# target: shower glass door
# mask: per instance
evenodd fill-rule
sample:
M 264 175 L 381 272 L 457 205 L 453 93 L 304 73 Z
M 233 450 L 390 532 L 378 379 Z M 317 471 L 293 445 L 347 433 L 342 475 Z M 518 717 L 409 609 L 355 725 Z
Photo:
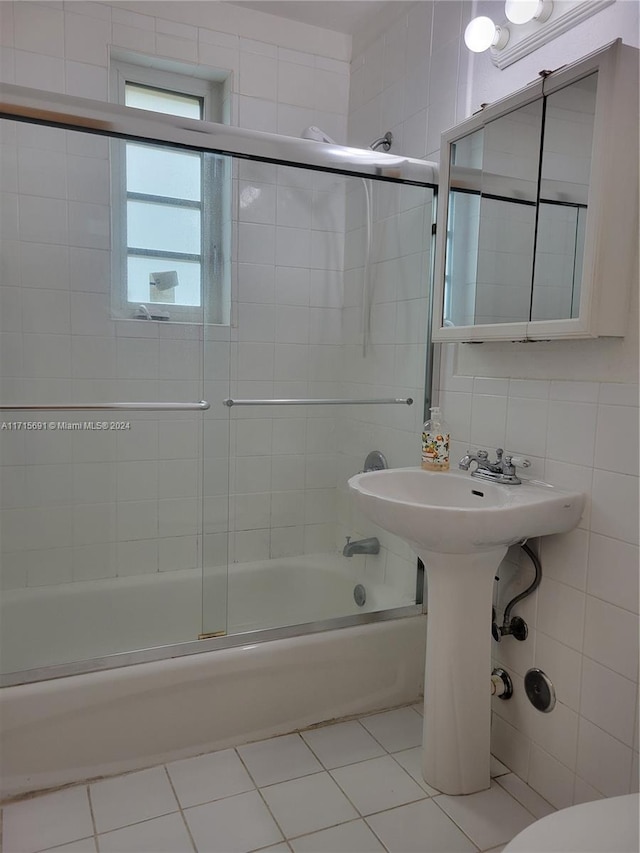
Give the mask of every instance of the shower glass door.
M 18 672 L 192 641 L 203 633 L 203 565 L 215 551 L 216 575 L 207 582 L 207 630 L 226 632 L 226 551 L 228 468 L 228 411 L 221 405 L 202 412 L 199 400 L 222 400 L 229 392 L 228 262 L 223 205 L 228 196 L 223 158 L 190 151 L 3 119 L 0 129 L 2 173 L 0 308 L 1 336 L 1 404 L 34 407 L 0 412 L 0 547 L 2 672 Z M 216 443 L 214 458 L 202 456 L 205 440 Z
M 215 418 L 221 395 L 205 418 L 210 434 L 205 433 L 205 530 L 204 619 L 206 633 L 216 632 L 216 595 L 208 595 L 208 584 L 215 584 L 217 542 L 229 547 L 227 633 L 233 634 L 312 623 L 405 607 L 416 603 L 416 560 L 410 548 L 355 513 L 348 491 L 347 478 L 361 470 L 369 450 L 383 449 L 391 466 L 412 465 L 418 457 L 422 405 L 349 405 L 348 400 L 423 398 L 433 190 L 239 158 L 233 162 L 233 295 L 230 358 L 230 419 Z M 215 516 L 223 513 L 221 495 L 208 495 L 207 477 L 220 484 L 224 454 L 215 455 L 228 439 L 228 540 L 216 526 Z M 377 554 L 342 556 L 347 536 L 355 540 L 376 535 L 381 544 Z M 340 399 L 341 405 L 313 405 L 313 400 Z M 205 361 L 205 381 L 218 360 Z M 301 400 L 294 406 L 268 402 L 280 400 Z

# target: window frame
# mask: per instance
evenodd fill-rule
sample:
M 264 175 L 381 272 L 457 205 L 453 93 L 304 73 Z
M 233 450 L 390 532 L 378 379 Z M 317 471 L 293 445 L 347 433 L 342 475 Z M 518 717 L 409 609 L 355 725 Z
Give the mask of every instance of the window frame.
M 200 237 L 200 305 L 196 306 L 146 301 L 130 301 L 128 289 L 127 203 L 129 199 L 126 176 L 127 140 L 112 140 L 111 145 L 112 183 L 112 311 L 116 319 L 143 319 L 136 316 L 140 305 L 144 305 L 149 313 L 168 313 L 170 322 L 187 323 L 225 323 L 224 312 L 223 225 L 213 203 L 214 193 L 219 192 L 224 197 L 223 179 L 216 167 L 216 156 L 200 152 L 201 168 Z M 201 121 L 216 120 L 219 107 L 215 81 L 149 66 L 114 60 L 112 65 L 111 100 L 125 107 L 125 93 L 127 84 L 198 98 L 201 106 Z M 167 206 L 173 201 L 182 201 L 167 199 Z

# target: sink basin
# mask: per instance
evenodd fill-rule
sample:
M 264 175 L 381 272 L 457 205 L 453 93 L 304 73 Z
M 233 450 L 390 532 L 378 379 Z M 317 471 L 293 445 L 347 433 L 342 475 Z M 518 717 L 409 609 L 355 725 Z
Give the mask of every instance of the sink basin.
M 543 483 L 524 482 L 520 485 L 504 485 L 482 480 L 461 472 L 429 472 L 417 467 L 369 472 L 356 475 L 348 481 L 359 509 L 369 518 L 388 531 L 401 537 L 418 551 L 427 550 L 442 553 L 473 553 L 515 544 L 523 539 L 569 531 L 578 524 L 584 505 L 584 494 L 577 492 L 565 491 Z
M 360 511 L 382 528 L 404 539 L 424 562 L 426 574 L 427 623 L 422 771 L 424 778 L 433 788 L 451 795 L 469 794 L 490 787 L 491 672 L 491 610 L 495 574 L 509 546 L 537 536 L 567 532 L 579 523 L 584 504 L 584 494 L 530 481 L 511 486 L 485 481 L 462 472 L 430 472 L 417 468 L 379 470 L 354 476 L 348 483 Z

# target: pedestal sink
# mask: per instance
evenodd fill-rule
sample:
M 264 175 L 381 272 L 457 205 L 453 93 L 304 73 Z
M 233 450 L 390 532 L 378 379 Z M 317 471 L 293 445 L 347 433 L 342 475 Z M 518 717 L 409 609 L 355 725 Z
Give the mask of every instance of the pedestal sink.
M 461 472 L 430 472 L 415 468 L 381 470 L 357 475 L 347 481 L 360 511 L 382 528 L 403 538 L 424 562 L 427 575 L 427 637 L 422 771 L 426 782 L 444 794 L 467 794 L 489 788 L 490 736 L 491 612 L 494 575 L 509 546 L 528 538 L 570 531 L 579 523 L 584 504 L 584 494 L 555 488 L 548 484 L 530 481 L 514 486 L 483 481 Z

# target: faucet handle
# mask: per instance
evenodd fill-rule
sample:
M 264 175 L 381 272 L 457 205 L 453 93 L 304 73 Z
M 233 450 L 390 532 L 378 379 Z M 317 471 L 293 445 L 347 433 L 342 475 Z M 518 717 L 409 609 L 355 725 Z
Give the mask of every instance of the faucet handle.
M 504 456 L 504 460 L 505 466 L 511 467 L 515 469 L 516 466 L 527 468 L 531 466 L 530 460 L 523 457 L 508 455 L 508 454 Z
M 484 450 L 478 450 L 476 454 L 477 457 L 482 460 L 487 460 L 488 458 L 488 452 Z

